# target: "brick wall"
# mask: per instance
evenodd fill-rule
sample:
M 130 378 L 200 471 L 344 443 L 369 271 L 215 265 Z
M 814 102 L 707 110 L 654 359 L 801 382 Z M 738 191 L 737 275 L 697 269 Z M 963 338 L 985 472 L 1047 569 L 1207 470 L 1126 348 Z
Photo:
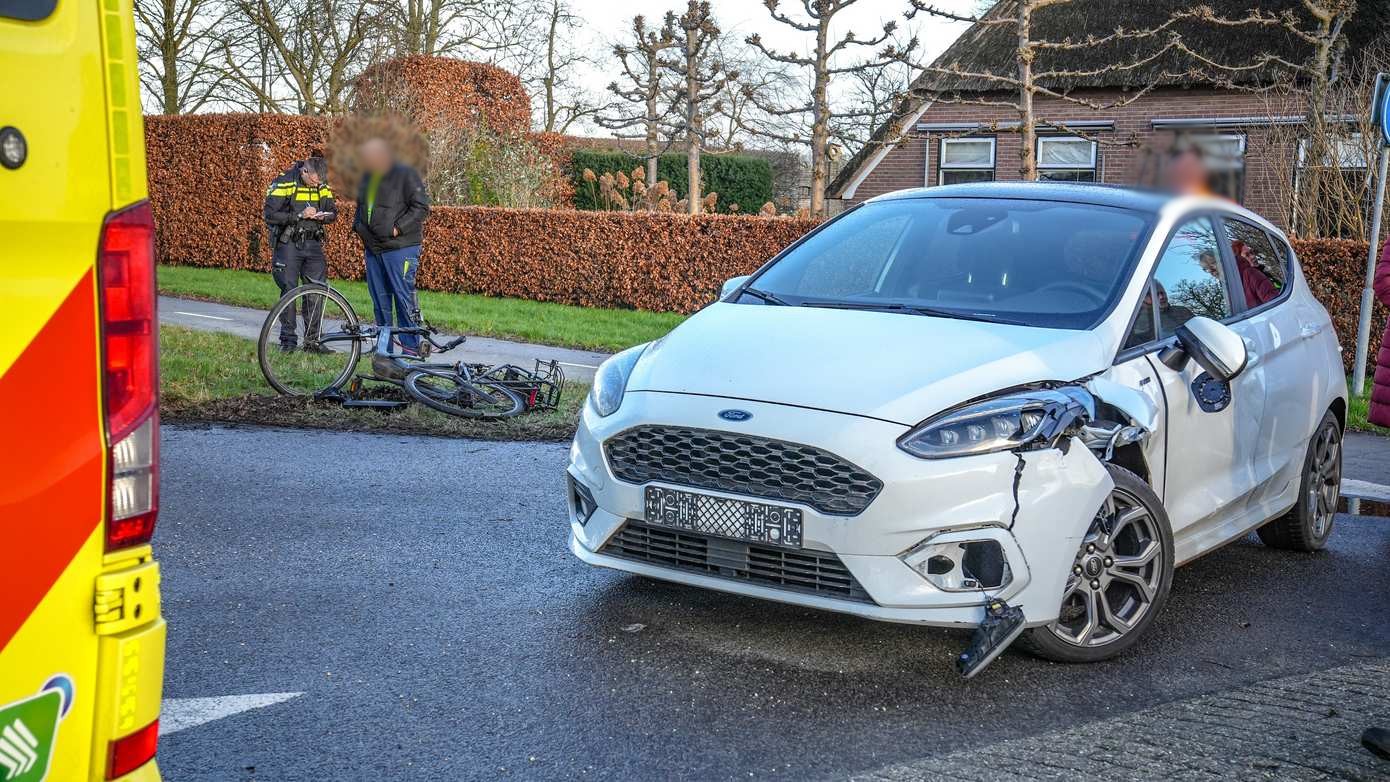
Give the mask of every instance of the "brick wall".
M 1087 132 L 1098 140 L 1097 180 L 1105 182 L 1131 184 L 1139 182 L 1149 150 L 1164 150 L 1173 140 L 1173 131 L 1152 129 L 1152 118 L 1175 118 L 1268 116 L 1273 113 L 1264 96 L 1210 89 L 1172 89 L 1154 91 L 1125 106 L 1099 110 L 1058 99 L 1040 97 L 1034 102 L 1039 121 L 1114 120 L 1114 129 Z M 1289 163 L 1295 151 L 1283 144 L 1275 145 L 1266 130 L 1250 127 L 1231 130 L 1207 131 L 1247 136 L 1243 204 L 1282 226 L 1289 199 Z M 903 188 L 937 184 L 940 142 L 943 137 L 960 137 L 960 133 L 924 133 L 913 130 L 888 152 L 857 188 L 851 203 Z M 940 103 L 930 106 L 917 122 L 922 123 L 987 123 L 1017 121 L 1017 113 L 1002 107 Z M 996 138 L 996 180 L 1018 180 L 1019 134 L 1004 131 L 994 134 Z M 1124 99 L 1124 93 L 1094 91 L 1083 94 L 1086 99 L 1103 104 Z M 1285 156 L 1277 165 L 1270 162 L 1274 155 Z

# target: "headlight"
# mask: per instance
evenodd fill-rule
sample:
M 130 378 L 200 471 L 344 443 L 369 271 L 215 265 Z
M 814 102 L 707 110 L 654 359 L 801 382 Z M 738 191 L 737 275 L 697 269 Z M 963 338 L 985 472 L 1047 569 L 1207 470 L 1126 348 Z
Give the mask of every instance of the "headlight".
M 898 446 L 916 457 L 932 459 L 982 454 L 1039 444 L 1050 444 L 1079 420 L 1095 418 L 1094 402 L 1087 392 L 1074 386 L 1055 390 L 1043 389 L 1016 392 L 969 404 L 927 420 L 899 439 Z
M 634 367 L 649 343 L 630 348 L 614 355 L 602 363 L 596 371 L 594 382 L 589 395 L 590 405 L 599 416 L 605 417 L 617 411 L 622 401 L 628 379 Z

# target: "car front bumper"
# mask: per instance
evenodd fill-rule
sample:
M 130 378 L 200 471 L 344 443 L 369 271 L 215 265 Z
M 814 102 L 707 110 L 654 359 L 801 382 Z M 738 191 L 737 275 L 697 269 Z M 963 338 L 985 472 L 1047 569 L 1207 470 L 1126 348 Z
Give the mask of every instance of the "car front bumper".
M 1006 557 L 1013 579 L 987 595 L 1022 607 L 1029 626 L 1055 621 L 1065 583 L 1087 529 L 1113 485 L 1102 464 L 1079 442 L 1020 454 L 1008 452 L 941 460 L 919 460 L 896 447 L 896 440 L 909 429 L 892 422 L 798 407 L 694 395 L 630 391 L 615 414 L 600 418 L 586 404 L 570 454 L 569 476 L 589 492 L 596 507 L 584 518 L 572 496 L 570 504 L 570 551 L 590 564 L 715 590 L 883 620 L 951 627 L 972 627 L 983 618 L 986 592 L 940 589 L 906 564 L 901 556 L 924 542 L 995 541 Z M 617 479 L 601 447 L 606 439 L 638 425 L 665 425 L 711 429 L 816 446 L 859 466 L 882 481 L 883 488 L 865 510 L 854 516 L 827 515 L 803 503 L 657 482 L 661 485 L 710 495 L 797 507 L 803 514 L 802 551 L 833 554 L 861 587 L 869 599 L 855 600 L 728 577 L 712 567 L 703 572 L 614 555 L 604 547 L 630 522 L 644 519 L 643 486 Z M 723 422 L 717 414 L 733 405 L 752 414 L 748 421 Z

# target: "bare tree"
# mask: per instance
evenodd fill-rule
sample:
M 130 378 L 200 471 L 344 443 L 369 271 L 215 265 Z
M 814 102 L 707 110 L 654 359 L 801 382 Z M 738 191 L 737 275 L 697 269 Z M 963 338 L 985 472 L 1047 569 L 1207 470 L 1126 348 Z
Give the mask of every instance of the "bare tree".
M 231 100 L 268 112 L 313 114 L 336 113 L 344 109 L 351 82 L 365 64 L 368 44 L 380 21 L 379 7 L 368 0 L 232 0 L 234 15 L 244 33 L 222 43 L 219 52 L 224 76 L 237 94 Z
M 574 122 L 595 115 L 600 108 L 579 85 L 576 78 L 576 70 L 590 61 L 573 44 L 573 35 L 582 24 L 582 19 L 575 15 L 565 0 L 548 0 L 543 16 L 544 42 L 541 48 L 543 54 L 538 67 L 523 75 L 523 81 L 533 82 L 541 101 L 542 131 L 565 133 Z
M 612 52 L 622 70 L 624 82 L 611 81 L 607 89 L 620 100 L 595 116 L 599 125 L 623 135 L 640 128 L 644 140 L 645 182 L 648 188 L 656 186 L 658 157 L 665 149 L 661 142 L 662 135 L 670 129 L 669 120 L 672 110 L 666 79 L 667 72 L 661 63 L 663 53 L 677 45 L 671 28 L 667 26 L 658 31 L 647 29 L 645 17 L 638 15 L 632 19 L 630 40 L 613 45 Z
M 462 56 L 494 62 L 516 55 L 523 43 L 534 37 L 532 33 L 544 11 L 542 0 L 374 0 L 381 13 L 380 31 L 391 55 Z
M 227 14 L 225 7 L 214 0 L 135 0 L 134 8 L 141 82 L 147 96 L 161 114 L 195 113 L 210 101 L 215 101 L 227 77 L 217 66 L 217 29 L 223 25 Z
M 842 65 L 834 62 L 840 54 L 849 50 L 873 49 L 888 42 L 897 28 L 893 22 L 884 25 L 881 35 L 861 41 L 852 30 L 832 41 L 830 29 L 835 17 L 859 0 L 802 0 L 808 20 L 803 21 L 779 11 L 780 0 L 763 0 L 773 20 L 814 37 L 814 44 L 809 55 L 775 51 L 766 46 L 759 35 L 748 36 L 747 42 L 769 60 L 808 72 L 809 96 L 789 106 L 762 105 L 760 109 L 773 116 L 799 116 L 809 118 L 809 136 L 776 134 L 763 129 L 763 133 L 787 142 L 809 144 L 811 159 L 811 194 L 810 211 L 813 216 L 824 215 L 825 188 L 828 182 L 830 161 L 828 153 L 833 115 L 830 92 L 831 79 L 837 75 L 882 68 L 891 63 L 904 61 L 906 54 L 916 48 L 915 38 L 907 44 L 904 52 L 889 46 L 870 59 Z
M 662 34 L 675 41 L 677 56 L 661 57 L 661 64 L 676 77 L 678 98 L 683 111 L 676 131 L 686 139 L 688 186 L 687 200 L 689 214 L 699 214 L 702 208 L 700 154 L 706 133 L 705 122 L 711 108 L 708 104 L 738 75 L 713 56 L 713 45 L 720 35 L 720 31 L 712 16 L 709 2 L 689 0 L 687 12 L 678 17 L 672 12 L 667 13 Z
M 1151 65 L 1174 51 L 1188 51 L 1173 26 L 1182 20 L 1212 15 L 1210 7 L 1196 6 L 1173 13 L 1161 23 L 1144 29 L 1117 28 L 1108 34 L 1053 40 L 1038 39 L 1033 29 L 1034 15 L 1042 9 L 1070 4 L 1075 0 L 1009 0 L 997 7 L 1001 12 L 972 15 L 947 12 L 921 0 L 910 0 L 909 19 L 920 13 L 948 20 L 1011 28 L 1016 40 L 1014 61 L 1008 70 L 971 71 L 955 66 L 919 66 L 926 74 L 950 80 L 959 79 L 984 84 L 988 91 L 1013 92 L 1014 98 L 972 96 L 953 89 L 934 90 L 930 97 L 938 102 L 974 104 L 1014 109 L 1018 117 L 1017 127 L 998 127 L 993 130 L 1013 130 L 1021 134 L 1019 173 L 1024 180 L 1037 179 L 1036 142 L 1038 125 L 1044 122 L 1035 108 L 1035 98 L 1045 97 L 1102 110 L 1118 108 L 1140 99 L 1156 86 L 1181 74 L 1166 74 L 1114 101 L 1099 101 L 1079 95 L 1061 85 L 1074 81 L 1124 73 Z M 1155 45 L 1135 47 L 1139 54 L 1113 58 L 1097 68 L 1037 67 L 1040 54 L 1055 55 L 1144 39 Z M 1087 133 L 1066 127 L 1065 123 L 1052 119 L 1045 124 L 1090 138 Z
M 854 70 L 847 74 L 848 88 L 840 100 L 845 106 L 832 112 L 831 136 L 849 150 L 855 150 L 868 143 L 875 130 L 890 120 L 910 89 L 913 73 L 912 67 L 901 61 L 896 61 L 880 67 Z M 908 41 L 899 37 L 894 43 L 894 47 L 905 47 Z

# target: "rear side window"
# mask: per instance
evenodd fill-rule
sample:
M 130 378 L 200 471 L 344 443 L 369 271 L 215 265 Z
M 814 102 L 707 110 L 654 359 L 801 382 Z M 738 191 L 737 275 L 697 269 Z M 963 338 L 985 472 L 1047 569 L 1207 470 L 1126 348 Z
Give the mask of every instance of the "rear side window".
M 1171 336 L 1178 326 L 1195 316 L 1201 315 L 1218 321 L 1229 317 L 1232 312 L 1216 231 L 1210 217 L 1200 217 L 1187 222 L 1174 231 L 1156 266 L 1153 279 L 1141 305 L 1132 332 L 1123 347 L 1128 348 Z
M 35 21 L 47 18 L 56 8 L 57 0 L 0 0 L 0 18 L 8 18 L 29 21 Z
M 1223 219 L 1232 255 L 1239 278 L 1237 287 L 1243 293 L 1246 309 L 1255 308 L 1278 297 L 1287 284 L 1287 260 L 1282 251 L 1263 229 L 1250 223 L 1231 217 Z

